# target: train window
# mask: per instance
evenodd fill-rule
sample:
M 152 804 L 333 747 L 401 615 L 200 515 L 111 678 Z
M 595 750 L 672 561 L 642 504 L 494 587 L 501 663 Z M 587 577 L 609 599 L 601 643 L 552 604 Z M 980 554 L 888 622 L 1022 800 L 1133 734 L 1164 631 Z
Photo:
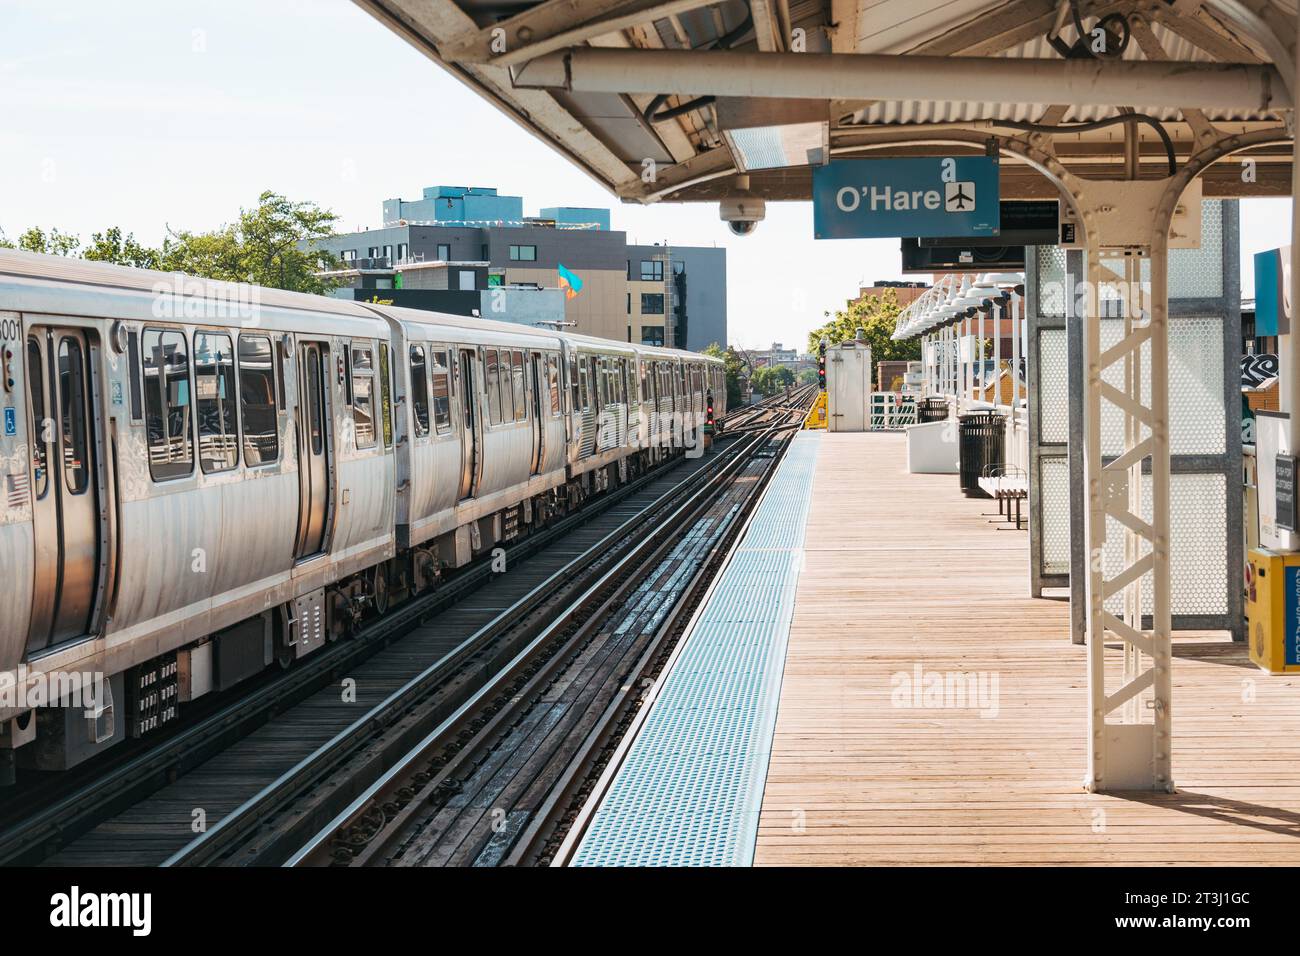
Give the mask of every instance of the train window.
M 70 338 L 63 338 L 58 350 L 60 402 L 65 480 L 67 490 L 73 494 L 82 494 L 88 483 L 86 420 L 85 371 L 80 342 Z
M 278 439 L 276 393 L 275 354 L 270 339 L 265 336 L 240 335 L 238 346 L 238 376 L 243 434 L 244 459 L 247 467 L 254 467 L 275 462 L 278 458 Z
M 432 373 L 433 407 L 435 426 L 438 434 L 445 434 L 451 430 L 450 375 L 447 352 L 435 349 L 431 354 L 433 364 Z
M 410 350 L 410 371 L 412 408 L 415 436 L 423 437 L 429 434 L 430 428 L 428 385 L 425 350 L 422 345 L 411 345 Z
M 129 400 L 130 418 L 132 422 L 139 422 L 143 420 L 141 386 L 139 333 L 133 329 L 128 332 L 129 394 Z
M 36 501 L 45 498 L 49 483 L 48 464 L 48 429 L 45 405 L 45 396 L 43 356 L 39 345 L 34 339 L 28 339 L 28 371 L 31 400 L 33 433 L 31 442 L 33 451 L 34 494 Z
M 580 397 L 580 379 L 578 374 L 577 357 L 571 354 L 568 359 L 568 372 L 570 388 L 570 402 L 572 411 L 576 412 L 581 408 Z
M 501 422 L 501 404 L 499 386 L 498 354 L 496 350 L 490 349 L 485 351 L 487 368 L 486 377 L 490 423 L 494 425 Z
M 146 424 L 150 447 L 150 471 L 155 482 L 189 475 L 193 471 L 192 428 L 190 412 L 190 374 L 186 338 L 181 332 L 146 329 L 143 340 L 143 366 Z
M 351 364 L 352 403 L 355 445 L 359 449 L 372 447 L 376 444 L 374 410 L 374 366 L 372 349 L 366 347 L 351 346 Z
M 514 421 L 524 421 L 527 417 L 527 403 L 525 389 L 525 375 L 523 355 L 522 351 L 513 351 L 512 358 L 511 378 L 514 400 Z
M 194 337 L 195 373 L 195 396 L 198 424 L 200 465 L 205 473 L 225 471 L 237 467 L 239 444 L 235 393 L 233 344 L 229 336 L 221 333 L 197 332 Z
M 579 372 L 578 376 L 579 390 L 579 407 L 584 410 L 590 407 L 590 401 L 588 377 L 588 358 L 582 355 L 579 359 Z
M 322 358 L 313 348 L 306 357 L 307 365 L 307 387 L 306 404 L 312 455 L 321 455 L 323 451 L 323 417 L 321 383 L 322 370 L 321 366 Z M 328 361 L 326 357 L 326 366 L 328 369 Z
M 554 355 L 547 355 L 547 362 L 551 412 L 552 416 L 559 416 L 561 412 L 559 369 L 558 357 Z
M 389 346 L 385 343 L 379 343 L 379 373 L 383 442 L 385 447 L 391 447 L 392 443 L 392 365 L 389 360 Z
M 602 397 L 599 381 L 599 372 L 597 363 L 604 361 L 593 356 L 588 365 L 588 394 L 592 405 L 599 409 L 603 408 L 603 395 Z

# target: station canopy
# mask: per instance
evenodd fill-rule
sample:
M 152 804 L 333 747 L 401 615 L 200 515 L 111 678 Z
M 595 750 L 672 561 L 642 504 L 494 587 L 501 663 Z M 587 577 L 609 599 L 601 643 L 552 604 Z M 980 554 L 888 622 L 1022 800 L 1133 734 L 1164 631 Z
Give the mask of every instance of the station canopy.
M 1143 2 L 928 0 L 549 0 L 533 4 L 494 0 L 356 0 L 367 10 L 627 201 L 715 201 L 751 195 L 768 200 L 809 200 L 812 167 L 828 158 L 980 154 L 995 135 L 1046 149 L 1069 171 L 1086 180 L 1168 176 L 1170 149 L 1177 162 L 1222 137 L 1279 128 L 1291 116 L 1296 4 L 1274 0 L 1147 0 Z M 1204 196 L 1290 195 L 1290 145 L 1272 141 L 1214 164 L 1202 175 Z M 1057 198 L 1060 189 L 1034 163 L 1002 150 L 1002 199 Z M 1242 176 L 1242 156 L 1258 161 L 1249 176 Z

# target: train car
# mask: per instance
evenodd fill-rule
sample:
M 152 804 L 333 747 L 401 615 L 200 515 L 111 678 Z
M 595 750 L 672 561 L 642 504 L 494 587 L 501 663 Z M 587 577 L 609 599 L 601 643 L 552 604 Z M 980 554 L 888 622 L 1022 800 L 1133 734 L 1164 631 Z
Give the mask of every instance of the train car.
M 464 320 L 407 309 L 377 307 L 392 325 L 396 353 L 403 356 L 398 392 L 397 540 L 400 549 L 411 549 L 413 590 L 428 586 L 442 569 L 459 567 L 490 546 L 516 537 L 526 526 L 544 522 L 566 507 L 566 455 L 568 435 L 563 407 L 563 341 L 556 335 L 506 323 Z
M 397 598 L 434 586 L 441 574 L 548 521 L 683 448 L 700 412 L 699 389 L 709 358 L 515 325 L 0 250 L 0 345 L 3 361 L 3 433 L 0 437 L 0 566 L 7 568 L 10 599 L 0 604 L 0 781 L 17 765 L 63 770 L 132 735 L 142 735 L 175 720 L 180 704 L 239 683 L 278 661 L 285 666 L 354 630 Z M 68 706 L 67 688 L 49 690 L 54 676 L 95 680 L 95 707 Z M 641 424 L 658 412 L 667 431 Z

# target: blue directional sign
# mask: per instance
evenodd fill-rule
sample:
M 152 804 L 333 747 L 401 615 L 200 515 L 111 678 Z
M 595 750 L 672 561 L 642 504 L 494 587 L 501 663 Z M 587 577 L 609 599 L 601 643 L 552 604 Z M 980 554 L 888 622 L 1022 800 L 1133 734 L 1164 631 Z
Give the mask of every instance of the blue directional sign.
M 16 433 L 16 410 L 11 407 L 4 408 L 4 432 L 5 436 L 14 436 Z
M 841 160 L 813 168 L 814 238 L 819 239 L 912 237 L 950 237 L 995 236 L 999 234 L 999 180 L 997 159 L 985 156 Z

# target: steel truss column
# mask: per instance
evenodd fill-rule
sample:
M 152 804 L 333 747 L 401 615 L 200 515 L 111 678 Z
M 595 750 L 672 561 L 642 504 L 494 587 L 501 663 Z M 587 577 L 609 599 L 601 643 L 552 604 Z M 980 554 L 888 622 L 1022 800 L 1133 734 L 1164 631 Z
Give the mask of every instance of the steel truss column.
M 1084 454 L 1089 705 L 1089 755 L 1085 786 L 1090 790 L 1172 790 L 1170 678 L 1171 655 L 1169 499 L 1167 232 L 1173 207 L 1161 202 L 1173 181 L 1076 182 L 1076 200 L 1088 229 L 1087 284 L 1079 292 L 1084 320 Z M 1103 459 L 1102 422 L 1106 404 L 1121 412 L 1125 425 L 1118 455 Z M 1108 636 L 1118 639 L 1124 651 L 1120 687 L 1107 693 L 1105 650 Z M 1102 348 L 1102 321 L 1107 312 L 1121 308 L 1123 331 L 1118 342 Z M 1122 568 L 1108 574 L 1105 545 L 1112 534 L 1121 536 Z M 1150 257 L 1151 287 L 1145 303 L 1140 275 L 1142 259 Z M 1143 472 L 1150 467 L 1150 520 L 1143 516 Z M 1149 396 L 1144 396 L 1143 346 L 1149 346 Z

